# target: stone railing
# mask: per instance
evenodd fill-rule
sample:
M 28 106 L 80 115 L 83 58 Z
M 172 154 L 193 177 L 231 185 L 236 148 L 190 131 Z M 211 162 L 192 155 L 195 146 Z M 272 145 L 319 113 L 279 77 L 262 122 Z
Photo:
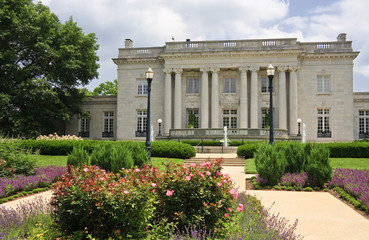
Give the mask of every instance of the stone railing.
M 351 52 L 353 51 L 352 46 L 352 42 L 350 41 L 346 41 L 344 42 L 318 42 L 304 43 L 300 43 L 301 46 L 303 50 L 313 53 L 318 52 Z
M 147 48 L 120 48 L 118 58 L 137 58 L 152 57 L 156 57 L 160 55 L 164 50 L 164 47 L 149 47 Z
M 222 128 L 215 128 L 213 129 L 171 129 L 169 134 L 169 138 L 174 139 L 211 139 L 215 140 L 219 139 L 223 139 L 224 135 Z M 227 132 L 228 138 L 233 139 L 269 139 L 269 129 L 234 129 L 230 128 Z M 274 137 L 277 139 L 285 140 L 289 139 L 288 130 L 284 129 L 274 129 Z

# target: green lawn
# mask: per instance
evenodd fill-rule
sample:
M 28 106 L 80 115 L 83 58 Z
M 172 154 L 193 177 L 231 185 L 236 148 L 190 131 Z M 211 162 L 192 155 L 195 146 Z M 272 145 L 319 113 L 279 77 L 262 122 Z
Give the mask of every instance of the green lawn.
M 56 165 L 57 166 L 66 166 L 67 164 L 67 156 L 61 155 L 56 156 L 46 155 L 36 155 L 37 161 L 37 165 L 40 166 Z M 172 158 L 170 159 L 164 158 L 152 157 L 152 164 L 155 166 L 160 166 L 161 170 L 164 166 L 162 165 L 165 161 L 169 160 L 174 162 L 175 163 L 179 164 L 183 164 L 185 160 L 181 159 Z
M 369 158 L 331 158 L 331 164 L 332 168 L 345 168 L 354 169 L 369 170 Z M 245 162 L 245 173 L 249 174 L 253 174 L 257 173 L 254 159 L 246 159 Z

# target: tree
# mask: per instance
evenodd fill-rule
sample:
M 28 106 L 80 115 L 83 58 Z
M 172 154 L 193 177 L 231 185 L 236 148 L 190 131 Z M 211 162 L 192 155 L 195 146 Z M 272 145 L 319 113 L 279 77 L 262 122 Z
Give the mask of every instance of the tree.
M 106 81 L 108 82 L 102 83 L 97 87 L 93 90 L 92 95 L 96 96 L 97 95 L 117 95 L 117 79 L 115 79 L 114 82 Z
M 64 23 L 60 22 L 56 15 L 50 12 L 49 8 L 39 3 L 35 4 L 30 0 L 1 0 L 0 5 L 0 130 L 3 134 L 25 136 L 29 137 L 52 132 L 56 130 L 55 123 L 70 120 L 72 115 L 81 113 L 81 102 L 85 94 L 76 87 L 89 83 L 93 78 L 97 78 L 98 60 L 96 53 L 98 47 L 94 33 L 85 35 L 82 30 L 71 18 Z

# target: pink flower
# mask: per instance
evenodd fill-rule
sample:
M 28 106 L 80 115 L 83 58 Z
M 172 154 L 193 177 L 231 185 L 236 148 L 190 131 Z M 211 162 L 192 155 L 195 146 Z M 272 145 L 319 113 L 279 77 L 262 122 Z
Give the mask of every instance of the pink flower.
M 225 217 L 227 218 L 229 215 L 228 214 L 224 214 Z
M 235 195 L 236 191 L 235 189 L 231 189 L 230 191 L 229 189 L 229 193 L 233 195 L 234 193 Z
M 194 168 L 195 166 L 196 168 L 196 164 L 190 164 L 190 167 Z
M 237 211 L 241 212 L 243 209 L 243 204 L 239 203 L 239 208 L 238 206 Z
M 224 179 L 223 182 L 226 183 L 227 183 L 227 180 Z
M 123 193 L 125 194 L 129 194 L 129 191 L 124 190 Z
M 174 190 L 170 191 L 168 188 L 166 194 L 168 196 L 172 196 L 174 192 Z
M 237 192 L 233 194 L 233 196 L 236 200 L 238 197 L 238 192 Z
M 140 169 L 135 169 L 135 172 L 138 172 L 136 173 L 140 172 Z
M 218 183 L 217 186 L 218 187 L 222 186 L 222 183 Z
M 211 166 L 211 162 L 210 161 L 204 162 L 203 162 L 199 165 L 203 167 L 204 166 L 210 167 Z
M 205 173 L 209 176 L 212 174 L 210 173 L 212 172 L 208 171 Z
M 232 208 L 230 208 L 226 209 L 230 212 L 232 212 Z
M 106 179 L 103 177 L 99 179 L 102 181 L 104 181 Z
M 155 183 L 151 183 L 152 188 L 153 187 L 156 187 L 158 185 Z
M 189 181 L 191 180 L 191 176 L 186 176 L 186 180 Z
M 226 177 L 229 177 L 229 174 L 227 173 L 223 175 Z
M 221 172 L 217 171 L 216 174 L 218 176 L 222 175 L 221 174 Z
M 82 170 L 85 172 L 89 171 L 88 170 L 88 168 L 86 167 Z
M 231 182 L 235 181 L 233 179 L 229 179 L 230 183 Z

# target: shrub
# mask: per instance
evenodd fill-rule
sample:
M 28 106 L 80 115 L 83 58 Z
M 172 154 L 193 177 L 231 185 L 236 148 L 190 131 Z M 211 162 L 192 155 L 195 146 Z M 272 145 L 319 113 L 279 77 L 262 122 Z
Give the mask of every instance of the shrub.
M 156 168 L 145 166 L 141 169 L 124 170 L 124 179 L 117 174 L 108 173 L 94 166 L 79 168 L 72 168 L 70 173 L 64 175 L 53 189 L 52 205 L 56 208 L 55 215 L 62 230 L 71 233 L 86 228 L 94 236 L 101 238 L 115 237 L 140 239 L 144 238 L 148 231 L 165 224 L 165 229 L 174 230 L 175 228 L 181 231 L 188 226 L 194 226 L 214 232 L 215 227 L 222 232 L 230 216 L 242 210 L 243 206 L 236 203 L 238 193 L 229 177 L 220 173 L 220 159 L 216 162 L 205 162 L 192 165 L 188 169 L 172 163 L 167 163 L 165 171 L 160 171 Z M 158 239 L 166 238 L 167 231 L 156 237 Z
M 74 147 L 72 152 L 68 155 L 67 162 L 68 165 L 77 166 L 88 165 L 90 164 L 90 158 L 88 153 L 83 147 L 79 146 L 78 147 Z
M 330 181 L 332 177 L 332 168 L 330 165 L 329 154 L 329 150 L 325 147 L 322 145 L 314 145 L 310 152 L 310 154 L 307 158 L 305 162 L 305 170 L 313 186 L 322 187 L 324 186 L 324 183 Z
M 304 164 L 305 160 L 305 152 L 304 145 L 298 142 L 289 142 L 283 145 L 285 154 L 286 162 L 285 172 L 292 173 L 300 173 L 303 169 Z
M 32 175 L 36 166 L 36 160 L 34 156 L 28 151 L 21 148 L 17 145 L 17 141 L 9 140 L 0 140 L 0 177 L 10 176 L 16 174 Z
M 277 150 L 274 145 L 264 144 L 258 145 L 255 155 L 255 161 L 256 169 L 260 176 L 261 177 L 267 179 L 268 185 L 276 185 L 280 180 L 284 172 L 285 166 L 285 161 L 284 152 L 281 150 Z
M 188 159 L 195 156 L 196 152 L 194 147 L 190 145 L 178 142 L 172 141 L 156 141 L 151 143 L 151 153 L 153 157 L 162 157 L 175 158 Z
M 256 151 L 259 144 L 244 144 L 246 145 L 242 145 L 237 148 L 237 155 L 241 157 L 244 157 L 245 159 L 250 158 L 254 158 L 254 155 Z

